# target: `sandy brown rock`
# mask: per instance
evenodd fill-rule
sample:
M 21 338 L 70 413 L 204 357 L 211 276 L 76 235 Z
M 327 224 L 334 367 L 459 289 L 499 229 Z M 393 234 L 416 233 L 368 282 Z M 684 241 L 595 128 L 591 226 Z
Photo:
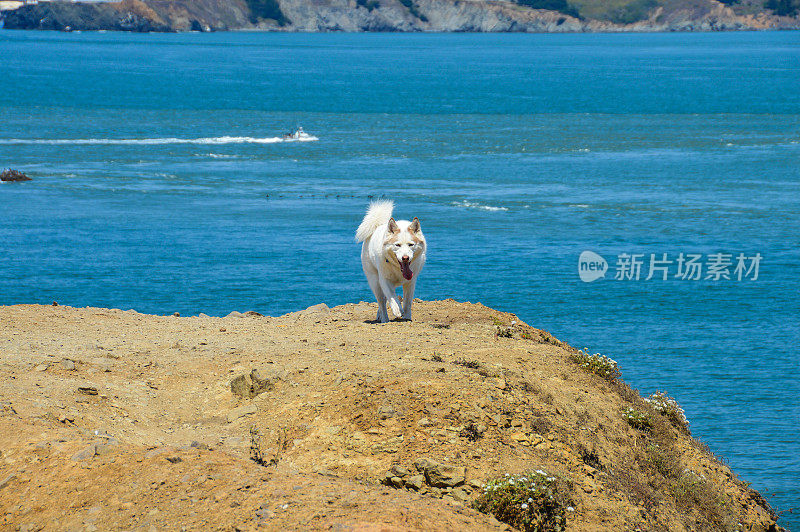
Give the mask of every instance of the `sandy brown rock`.
M 154 316 L 119 310 L 25 305 L 0 308 L 0 529 L 87 529 L 318 530 L 493 530 L 504 526 L 468 507 L 486 479 L 539 467 L 570 480 L 574 507 L 567 521 L 572 530 L 716 530 L 700 495 L 726 501 L 726 518 L 748 530 L 768 530 L 776 518 L 765 502 L 686 433 L 660 420 L 658 436 L 633 429 L 620 415 L 626 406 L 646 407 L 636 393 L 583 371 L 570 360 L 570 347 L 504 313 L 481 306 L 449 300 L 416 304 L 415 321 L 374 324 L 375 304 L 342 305 L 325 312 L 299 312 L 280 317 L 218 318 Z M 283 375 L 271 388 L 248 399 L 232 393 L 231 380 L 256 370 L 261 375 Z M 413 465 L 422 458 L 441 465 L 437 473 L 451 479 L 436 486 Z M 674 488 L 686 479 L 689 496 L 674 496 Z M 656 467 L 654 449 L 670 457 Z M 497 322 L 512 333 L 510 338 L 499 336 Z M 72 370 L 59 363 L 63 359 L 75 362 Z M 113 360 L 108 368 L 97 359 Z
M 258 371 L 254 369 L 248 373 L 235 377 L 231 382 L 230 387 L 233 394 L 246 399 L 251 399 L 264 392 L 271 390 L 275 384 L 274 380 L 266 377 L 262 377 Z

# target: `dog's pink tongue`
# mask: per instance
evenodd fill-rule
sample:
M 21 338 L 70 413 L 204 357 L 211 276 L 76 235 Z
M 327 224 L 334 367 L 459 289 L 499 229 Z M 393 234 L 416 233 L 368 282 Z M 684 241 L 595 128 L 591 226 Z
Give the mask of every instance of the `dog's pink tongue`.
M 407 260 L 402 260 L 400 263 L 402 275 L 407 280 L 411 280 L 413 276 L 413 273 L 410 267 L 410 262 Z

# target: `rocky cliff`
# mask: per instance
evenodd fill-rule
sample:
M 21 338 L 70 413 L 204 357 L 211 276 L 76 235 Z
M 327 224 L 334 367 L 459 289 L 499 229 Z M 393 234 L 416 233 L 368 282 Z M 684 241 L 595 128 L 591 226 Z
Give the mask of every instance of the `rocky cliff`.
M 611 360 L 588 356 L 509 315 L 481 305 L 450 301 L 416 302 L 414 322 L 373 323 L 375 304 L 350 304 L 330 309 L 322 305 L 279 317 L 234 313 L 226 318 L 159 316 L 110 309 L 28 305 L 0 307 L 0 530 L 464 530 L 499 530 L 548 522 L 541 530 L 643 530 L 777 530 L 774 514 L 765 500 L 691 436 L 679 408 L 667 399 L 646 401 L 621 381 Z
M 156 0 L 124 0 L 120 2 L 91 3 L 54 1 L 28 5 L 5 13 L 5 27 L 9 29 L 34 29 L 67 31 L 74 30 L 90 31 L 95 30 L 150 32 L 227 30 L 251 27 L 249 8 L 243 0 L 194 0 L 188 1 Z
M 125 0 L 119 3 L 43 2 L 6 12 L 6 27 L 13 29 L 95 30 L 100 29 L 128 31 L 208 31 L 231 30 L 296 31 L 346 31 L 517 32 L 619 32 L 800 29 L 797 11 L 788 11 L 794 16 L 780 16 L 758 4 L 750 3 L 725 4 L 714 0 L 679 0 L 675 1 L 635 0 L 614 9 L 604 8 L 598 0 L 581 8 L 587 15 L 574 16 L 557 11 L 533 8 L 505 0 Z M 570 7 L 568 13 L 577 14 L 578 8 Z

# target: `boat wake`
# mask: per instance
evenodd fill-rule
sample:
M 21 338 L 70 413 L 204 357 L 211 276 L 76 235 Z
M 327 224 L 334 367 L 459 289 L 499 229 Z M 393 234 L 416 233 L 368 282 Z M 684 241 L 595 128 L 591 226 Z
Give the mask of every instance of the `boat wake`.
M 97 138 L 75 139 L 0 139 L 0 144 L 9 145 L 164 145 L 179 144 L 202 145 L 247 144 L 267 144 L 293 142 L 307 142 L 320 140 L 316 137 L 309 135 L 304 137 L 296 138 L 268 137 L 263 138 L 240 136 L 229 136 L 196 138 L 192 139 L 171 137 L 165 138 L 119 139 Z
M 470 202 L 465 200 L 460 201 L 462 202 L 452 202 L 450 205 L 457 207 L 465 208 L 469 208 L 486 211 L 495 212 L 500 212 L 510 210 L 506 207 L 502 207 L 486 205 L 474 202 Z

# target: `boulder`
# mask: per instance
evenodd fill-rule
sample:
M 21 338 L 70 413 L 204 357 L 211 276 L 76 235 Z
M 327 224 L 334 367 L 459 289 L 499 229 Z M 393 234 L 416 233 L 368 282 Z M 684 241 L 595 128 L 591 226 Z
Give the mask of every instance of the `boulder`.
M 463 488 L 459 487 L 451 491 L 449 495 L 455 500 L 464 504 L 468 503 L 470 499 L 470 494 Z
M 403 478 L 409 475 L 410 473 L 408 469 L 395 463 L 390 469 L 390 472 L 395 476 Z
M 226 417 L 228 422 L 231 423 L 242 417 L 249 415 L 254 414 L 258 411 L 257 406 L 250 404 L 248 405 L 243 405 L 235 408 L 229 411 Z
M 424 483 L 424 475 L 415 475 L 405 480 L 405 486 L 410 489 L 416 490 L 417 491 L 421 489 Z
M 251 399 L 262 393 L 270 390 L 274 387 L 276 379 L 265 378 L 261 376 L 257 370 L 253 369 L 250 373 L 238 376 L 233 379 L 230 384 L 231 390 L 234 394 L 247 399 Z
M 466 471 L 464 466 L 456 466 L 449 464 L 444 464 L 425 458 L 420 458 L 414 464 L 418 470 L 424 473 L 427 482 L 430 486 L 438 488 L 450 488 L 461 485 L 465 482 Z

